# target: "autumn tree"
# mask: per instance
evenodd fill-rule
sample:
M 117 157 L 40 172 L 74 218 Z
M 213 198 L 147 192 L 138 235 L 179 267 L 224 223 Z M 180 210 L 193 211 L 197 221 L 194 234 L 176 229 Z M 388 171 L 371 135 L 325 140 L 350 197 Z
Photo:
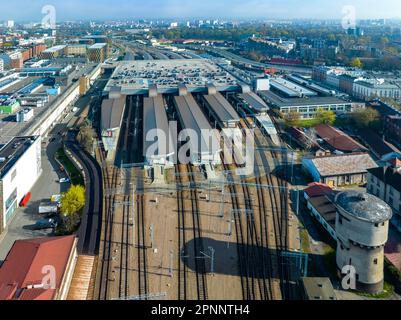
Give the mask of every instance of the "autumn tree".
M 358 58 L 356 58 L 352 60 L 350 64 L 351 66 L 352 67 L 360 69 L 364 66 L 363 65 L 360 59 Z
M 360 128 L 372 128 L 376 124 L 380 117 L 378 111 L 372 108 L 362 108 L 357 110 L 352 114 L 352 118 L 356 126 Z
M 336 117 L 335 113 L 332 111 L 322 109 L 318 109 L 320 110 L 317 110 L 316 117 L 318 123 L 322 124 L 326 124 L 331 125 L 335 123 Z
M 81 218 L 81 212 L 85 205 L 85 188 L 79 185 L 75 186 L 72 186 L 67 192 L 62 195 L 60 209 L 62 221 L 61 225 L 58 229 L 58 234 L 61 235 L 70 234 L 76 231 L 79 225 Z
M 299 122 L 301 118 L 301 116 L 298 112 L 294 111 L 290 111 L 292 112 L 287 113 L 284 115 L 284 119 L 286 123 L 287 126 L 294 127 L 299 125 Z
M 93 149 L 94 135 L 93 129 L 90 126 L 84 125 L 80 127 L 77 137 L 77 140 L 85 150 L 89 153 L 91 153 Z
M 61 202 L 61 213 L 65 216 L 71 215 L 74 214 L 79 214 L 85 205 L 85 189 L 83 186 L 77 185 L 76 186 L 72 186 L 69 190 L 62 195 Z

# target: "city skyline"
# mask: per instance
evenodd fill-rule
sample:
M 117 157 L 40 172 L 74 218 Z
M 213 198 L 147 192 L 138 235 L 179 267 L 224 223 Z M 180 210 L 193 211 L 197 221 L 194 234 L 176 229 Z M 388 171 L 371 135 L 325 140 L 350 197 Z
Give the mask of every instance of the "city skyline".
M 168 19 L 209 17 L 210 18 L 264 19 L 342 19 L 345 15 L 343 11 L 344 6 L 350 5 L 355 6 L 357 19 L 376 19 L 380 18 L 391 19 L 396 19 L 401 17 L 397 12 L 401 12 L 401 2 L 394 0 L 383 0 L 377 9 L 377 2 L 371 0 L 365 1 L 359 0 L 349 1 L 343 0 L 334 2 L 326 0 L 321 1 L 315 0 L 302 1 L 296 0 L 287 0 L 283 1 L 273 0 L 255 0 L 244 2 L 239 0 L 223 1 L 216 2 L 209 0 L 196 3 L 180 0 L 152 0 L 145 2 L 140 1 L 118 0 L 114 1 L 106 0 L 95 1 L 91 0 L 83 2 L 82 0 L 58 1 L 39 0 L 34 2 L 26 0 L 7 3 L 7 6 L 3 6 L 0 16 L 1 20 L 30 21 L 40 21 L 43 16 L 42 9 L 45 5 L 52 5 L 56 8 L 57 16 L 57 21 L 76 20 L 99 20 L 153 18 Z M 25 10 L 20 10 L 22 6 Z

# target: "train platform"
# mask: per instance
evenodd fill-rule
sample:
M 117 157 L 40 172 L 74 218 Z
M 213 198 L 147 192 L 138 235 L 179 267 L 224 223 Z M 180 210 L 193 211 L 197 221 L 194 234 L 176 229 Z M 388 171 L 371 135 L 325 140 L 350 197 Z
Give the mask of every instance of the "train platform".
M 91 300 L 91 287 L 93 290 L 92 271 L 94 266 L 95 258 L 94 256 L 88 256 L 80 255 L 78 257 L 75 269 L 71 283 L 69 292 L 66 300 Z

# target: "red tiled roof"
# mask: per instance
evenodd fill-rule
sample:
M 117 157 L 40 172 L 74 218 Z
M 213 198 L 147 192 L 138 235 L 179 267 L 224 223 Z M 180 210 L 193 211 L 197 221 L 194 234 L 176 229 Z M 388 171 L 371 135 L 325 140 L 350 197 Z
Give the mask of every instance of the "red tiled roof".
M 315 127 L 318 136 L 326 141 L 330 145 L 335 149 L 340 151 L 347 152 L 362 151 L 366 151 L 366 148 L 364 147 L 349 136 L 343 132 L 331 126 L 324 124 L 320 124 Z
M 315 182 L 314 183 L 310 183 L 306 189 L 304 191 L 310 198 L 327 195 L 332 193 L 334 191 L 330 187 L 324 184 Z
M 25 300 L 30 300 L 43 299 L 48 300 L 54 298 L 55 290 L 49 289 L 28 289 L 27 286 L 37 285 L 41 284 L 46 272 L 42 273 L 42 268 L 46 266 L 54 266 L 56 274 L 56 288 L 60 288 L 65 271 L 75 240 L 75 236 L 68 236 L 64 237 L 42 238 L 28 240 L 20 240 L 16 241 L 7 256 L 0 269 L 0 300 L 12 300 L 16 299 Z

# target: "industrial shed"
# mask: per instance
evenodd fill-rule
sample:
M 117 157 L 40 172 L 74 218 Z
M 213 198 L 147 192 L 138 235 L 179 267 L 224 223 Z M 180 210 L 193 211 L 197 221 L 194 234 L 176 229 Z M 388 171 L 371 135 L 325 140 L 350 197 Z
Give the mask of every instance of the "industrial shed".
M 249 93 L 244 93 L 239 95 L 239 96 L 244 103 L 249 106 L 249 108 L 253 110 L 256 113 L 265 113 L 271 109 L 267 106 L 267 105 L 263 100 L 263 99 L 253 92 L 247 92 Z
M 346 134 L 340 130 L 328 125 L 324 124 L 320 124 L 315 127 L 316 132 L 319 137 L 324 140 L 332 150 L 337 150 L 345 153 L 358 152 L 366 152 L 367 150 L 366 148 Z
M 321 157 L 304 158 L 302 162 L 304 170 L 310 174 L 315 182 L 320 182 L 326 184 L 331 187 L 341 186 L 344 185 L 363 184 L 367 182 L 367 170 L 378 166 L 368 153 L 355 153 L 353 154 L 334 155 Z
M 117 99 L 107 99 L 103 101 L 101 108 L 101 130 L 102 138 L 105 148 L 108 153 L 107 158 L 113 161 L 117 147 L 119 139 L 121 127 L 125 110 L 126 100 L 125 95 L 121 98 Z
M 164 105 L 163 97 L 160 94 L 155 97 L 144 98 L 144 153 L 146 164 L 150 166 L 157 165 L 165 166 L 168 165 L 173 166 L 176 149 L 176 138 L 171 130 L 170 131 L 169 123 Z M 148 154 L 152 148 L 152 155 Z M 156 134 L 152 134 L 153 131 Z
M 204 96 L 205 101 L 208 108 L 220 122 L 222 127 L 236 127 L 240 120 L 239 116 L 233 107 L 220 93 L 216 92 L 215 94 L 207 95 Z
M 198 165 L 203 164 L 221 164 L 220 151 L 220 143 L 219 136 L 213 132 L 211 127 L 206 117 L 202 112 L 199 106 L 191 94 L 186 94 L 188 95 L 174 97 L 174 101 L 183 128 L 192 130 L 196 133 L 198 141 L 196 142 L 190 139 L 191 153 L 191 162 Z

